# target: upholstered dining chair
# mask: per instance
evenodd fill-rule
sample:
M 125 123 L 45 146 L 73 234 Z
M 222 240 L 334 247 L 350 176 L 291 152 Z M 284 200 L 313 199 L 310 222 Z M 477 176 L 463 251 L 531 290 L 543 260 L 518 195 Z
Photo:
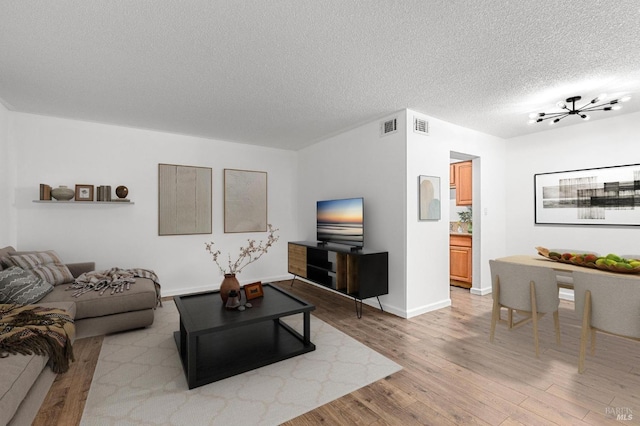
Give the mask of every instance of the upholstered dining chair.
M 501 318 L 501 309 L 506 307 L 508 315 L 506 322 L 509 328 L 516 328 L 530 321 L 533 323 L 533 333 L 536 358 L 539 355 L 538 320 L 547 313 L 553 313 L 557 344 L 561 344 L 558 310 L 559 304 L 558 288 L 555 273 L 551 268 L 518 264 L 494 260 L 490 260 L 490 266 L 492 279 L 493 306 L 490 335 L 490 342 L 494 341 L 496 323 L 505 321 Z M 524 317 L 515 323 L 513 321 L 513 311 Z
M 584 373 L 587 341 L 591 336 L 591 354 L 595 353 L 596 331 L 607 333 L 640 341 L 640 280 L 620 274 L 610 273 L 606 280 L 602 280 L 602 275 L 578 271 L 574 271 L 573 275 L 575 296 L 575 311 L 582 319 L 582 326 L 578 367 L 579 373 Z

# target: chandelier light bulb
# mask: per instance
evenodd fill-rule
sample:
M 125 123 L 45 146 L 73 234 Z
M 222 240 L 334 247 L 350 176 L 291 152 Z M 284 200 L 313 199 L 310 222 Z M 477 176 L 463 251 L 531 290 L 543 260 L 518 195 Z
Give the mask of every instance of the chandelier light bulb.
M 613 110 L 618 110 L 622 109 L 622 106 L 620 105 L 616 105 L 611 108 Z
M 594 104 L 598 102 L 603 101 L 605 98 L 606 100 L 607 95 L 606 93 L 602 93 L 592 100 L 591 103 Z
M 620 98 L 620 102 L 628 102 L 631 98 L 631 96 L 629 95 L 627 95 Z
M 528 122 L 529 125 L 535 124 L 533 123 L 536 123 L 536 120 L 532 118 L 532 120 L 531 118 Z
M 564 101 L 560 101 L 556 103 L 557 106 L 562 109 L 566 108 L 566 103 Z
M 529 114 L 529 118 L 532 119 L 536 118 L 540 115 L 539 114 L 534 112 Z

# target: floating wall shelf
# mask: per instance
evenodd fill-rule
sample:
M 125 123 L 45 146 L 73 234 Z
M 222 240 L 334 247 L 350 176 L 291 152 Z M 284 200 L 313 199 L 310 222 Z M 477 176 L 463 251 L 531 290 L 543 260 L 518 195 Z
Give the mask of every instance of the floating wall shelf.
M 83 205 L 102 204 L 108 204 L 127 205 L 131 205 L 135 204 L 134 202 L 112 201 L 77 201 L 71 200 L 67 201 L 45 200 L 33 200 L 34 203 L 55 204 L 79 204 Z

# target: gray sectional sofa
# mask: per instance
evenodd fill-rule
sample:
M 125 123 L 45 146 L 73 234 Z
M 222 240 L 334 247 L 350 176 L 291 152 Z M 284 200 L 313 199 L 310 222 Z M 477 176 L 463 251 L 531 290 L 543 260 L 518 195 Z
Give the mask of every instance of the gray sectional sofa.
M 154 311 L 159 300 L 159 288 L 151 279 L 138 277 L 128 290 L 113 294 L 106 292 L 101 295 L 95 291 L 85 293 L 78 297 L 73 297 L 74 292 L 66 290 L 72 283 L 58 284 L 43 298 L 34 304 L 67 310 L 75 320 L 76 339 L 140 328 L 152 325 L 154 318 Z M 0 425 L 17 425 L 30 424 L 37 413 L 56 375 L 47 365 L 48 357 L 37 355 L 18 355 L 0 358 Z M 95 262 L 66 264 L 73 277 L 95 269 Z M 16 251 L 11 247 L 0 248 L 0 259 Z

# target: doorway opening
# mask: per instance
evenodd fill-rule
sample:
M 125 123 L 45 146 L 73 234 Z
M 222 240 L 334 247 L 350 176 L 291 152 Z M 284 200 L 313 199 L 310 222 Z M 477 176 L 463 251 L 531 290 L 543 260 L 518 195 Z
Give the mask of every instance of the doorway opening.
M 450 275 L 450 285 L 467 289 L 473 293 L 474 282 L 477 274 L 473 273 L 480 261 L 480 232 L 481 227 L 479 210 L 480 206 L 480 188 L 479 184 L 480 170 L 480 158 L 473 155 L 451 151 L 450 158 L 449 228 L 450 232 L 449 247 Z

